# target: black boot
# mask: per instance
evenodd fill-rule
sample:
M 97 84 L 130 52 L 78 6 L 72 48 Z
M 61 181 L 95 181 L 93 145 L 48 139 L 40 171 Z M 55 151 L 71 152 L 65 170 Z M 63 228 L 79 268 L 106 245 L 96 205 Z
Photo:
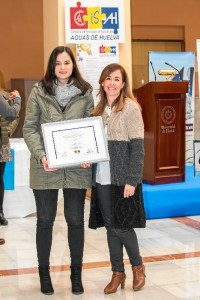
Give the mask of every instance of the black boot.
M 49 271 L 49 267 L 39 267 L 39 272 L 41 288 L 41 292 L 47 295 L 52 295 L 54 292 Z
M 72 286 L 72 293 L 78 295 L 78 294 L 82 294 L 84 291 L 81 278 L 82 268 L 81 266 L 72 266 L 70 267 L 71 269 L 71 277 L 70 275 Z
M 7 224 L 8 226 L 8 222 L 4 216 L 4 213 L 2 212 L 0 212 L 0 225 L 6 226 Z

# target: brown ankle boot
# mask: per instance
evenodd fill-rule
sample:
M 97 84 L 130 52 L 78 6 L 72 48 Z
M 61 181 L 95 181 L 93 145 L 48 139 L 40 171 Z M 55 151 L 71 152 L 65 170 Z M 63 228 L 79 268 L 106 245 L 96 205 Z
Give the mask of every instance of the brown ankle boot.
M 137 291 L 142 288 L 145 284 L 145 276 L 146 278 L 145 271 L 145 267 L 142 263 L 142 265 L 134 266 L 132 266 L 133 276 L 133 290 L 136 291 Z
M 117 289 L 121 283 L 121 288 L 124 288 L 126 276 L 127 275 L 123 272 L 113 272 L 112 278 L 109 284 L 105 287 L 104 292 L 105 294 L 109 294 L 114 293 L 118 290 Z
M 2 238 L 0 238 L 0 245 L 1 245 L 5 244 L 5 240 Z

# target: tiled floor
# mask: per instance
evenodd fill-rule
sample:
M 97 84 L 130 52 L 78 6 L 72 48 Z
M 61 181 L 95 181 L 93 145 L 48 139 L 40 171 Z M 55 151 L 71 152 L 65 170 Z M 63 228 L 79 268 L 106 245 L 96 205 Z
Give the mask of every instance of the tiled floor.
M 126 272 L 127 276 L 125 290 L 118 289 L 117 293 L 109 295 L 104 295 L 103 290 L 105 286 L 109 281 L 111 276 L 108 251 L 106 241 L 105 229 L 101 229 L 94 231 L 87 228 L 87 224 L 89 208 L 89 200 L 86 200 L 85 219 L 85 227 L 86 231 L 84 259 L 83 281 L 85 290 L 84 294 L 78 296 L 71 294 L 70 276 L 69 267 L 69 253 L 68 246 L 66 242 L 66 227 L 62 211 L 63 202 L 60 198 L 58 206 L 58 212 L 54 228 L 54 236 L 51 259 L 52 270 L 51 274 L 55 292 L 53 296 L 45 296 L 40 292 L 39 281 L 37 271 L 37 261 L 35 247 L 35 224 L 36 220 L 35 215 L 19 219 L 9 219 L 9 225 L 6 227 L 0 226 L 1 237 L 6 238 L 6 244 L 0 246 L 0 299 L 13 300 L 18 299 L 22 300 L 45 299 L 49 297 L 51 299 L 73 299 L 96 300 L 109 299 L 132 300 L 164 300 L 187 299 L 196 300 L 200 298 L 200 216 L 195 216 L 187 218 L 167 219 L 148 220 L 146 229 L 137 229 L 141 252 L 146 268 L 146 284 L 144 288 L 138 292 L 134 292 L 131 287 L 132 283 L 132 278 L 131 269 L 125 253 Z

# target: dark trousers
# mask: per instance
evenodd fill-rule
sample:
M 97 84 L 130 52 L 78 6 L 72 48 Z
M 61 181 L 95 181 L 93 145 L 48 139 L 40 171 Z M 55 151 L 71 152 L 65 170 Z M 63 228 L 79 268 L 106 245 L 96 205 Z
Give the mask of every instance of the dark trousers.
M 110 256 L 111 263 L 113 272 L 119 272 L 124 271 L 123 254 L 123 246 L 124 246 L 128 255 L 131 265 L 133 266 L 142 265 L 142 259 L 140 255 L 138 241 L 137 236 L 134 229 L 127 230 L 125 229 L 119 229 L 113 228 L 111 221 L 111 205 L 112 207 L 111 198 L 111 185 L 101 185 L 97 183 L 96 188 L 97 186 L 97 193 L 98 197 L 99 205 L 105 224 L 107 231 L 107 238 Z
M 3 207 L 4 193 L 4 183 L 3 179 L 6 163 L 7 162 L 0 162 L 0 213 L 4 212 L 3 211 Z
M 38 262 L 40 267 L 48 267 L 50 263 L 50 254 L 52 242 L 52 237 L 53 227 L 57 210 L 58 192 L 57 188 L 52 190 L 33 190 L 36 202 L 37 212 L 36 244 L 37 248 Z M 63 189 L 64 203 L 64 214 L 68 227 L 68 241 L 70 252 L 71 262 L 71 266 L 82 266 L 84 243 L 84 206 L 85 202 L 86 190 L 84 189 Z

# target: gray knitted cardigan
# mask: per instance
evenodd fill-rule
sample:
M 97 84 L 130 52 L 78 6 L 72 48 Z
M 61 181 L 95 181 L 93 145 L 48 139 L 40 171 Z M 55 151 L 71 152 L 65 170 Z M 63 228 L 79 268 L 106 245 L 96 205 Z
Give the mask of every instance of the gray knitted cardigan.
M 108 125 L 107 126 L 108 147 L 110 156 L 111 183 L 118 186 L 128 184 L 135 186 L 142 181 L 143 164 L 144 152 L 144 127 L 141 112 L 137 104 L 133 101 L 127 99 L 125 106 L 122 111 L 116 113 L 112 112 L 110 116 L 105 112 L 102 117 L 103 119 L 103 123 Z
M 107 127 L 108 149 L 110 157 L 110 163 L 111 179 L 113 203 L 112 220 L 115 228 L 128 229 L 135 227 L 145 227 L 145 221 L 146 223 L 144 208 L 142 190 L 142 181 L 144 152 L 144 126 L 141 112 L 137 104 L 133 101 L 127 98 L 125 105 L 122 111 L 118 112 L 112 112 L 110 116 L 105 112 L 102 116 L 103 122 Z M 92 188 L 91 203 L 91 208 L 89 222 L 89 227 L 94 229 L 98 227 L 104 226 L 103 220 L 98 205 L 98 199 L 95 186 Z M 126 183 L 136 187 L 135 195 L 124 200 L 123 196 L 124 186 Z

